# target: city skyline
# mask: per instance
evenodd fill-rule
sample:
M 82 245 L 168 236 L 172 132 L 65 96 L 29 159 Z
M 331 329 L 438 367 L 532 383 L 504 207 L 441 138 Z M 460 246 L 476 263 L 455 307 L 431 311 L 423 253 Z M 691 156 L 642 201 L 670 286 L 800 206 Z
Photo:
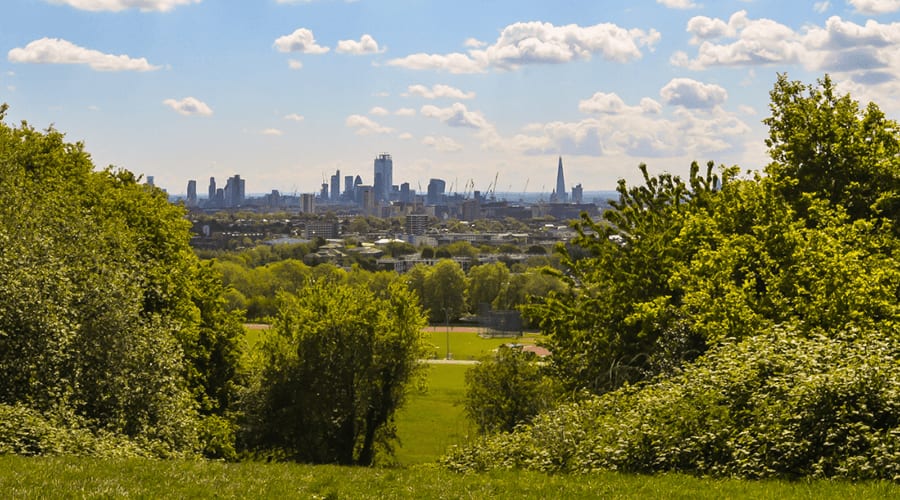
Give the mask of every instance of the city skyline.
M 26 120 L 36 128 L 57 127 L 72 141 L 83 141 L 98 167 L 114 164 L 150 178 L 173 194 L 185 194 L 187 179 L 197 179 L 201 189 L 209 175 L 224 179 L 238 172 L 247 180 L 246 193 L 315 192 L 336 173 L 360 175 L 371 186 L 372 158 L 390 151 L 392 179 L 403 179 L 421 195 L 433 177 L 460 185 L 470 180 L 481 191 L 493 183 L 497 192 L 553 192 L 557 157 L 564 157 L 568 187 L 581 183 L 586 191 L 611 191 L 619 178 L 639 183 L 638 163 L 647 162 L 651 171 L 686 175 L 692 161 L 739 165 L 745 169 L 761 169 L 768 161 L 765 146 L 768 93 L 779 71 L 810 84 L 828 72 L 840 88 L 864 104 L 873 99 L 892 119 L 900 114 L 900 0 L 803 1 L 737 0 L 710 2 L 683 0 L 584 2 L 412 2 L 400 1 L 280 0 L 216 2 L 209 0 L 10 0 L 4 3 L 4 25 L 0 40 L 0 102 L 9 103 L 8 122 Z

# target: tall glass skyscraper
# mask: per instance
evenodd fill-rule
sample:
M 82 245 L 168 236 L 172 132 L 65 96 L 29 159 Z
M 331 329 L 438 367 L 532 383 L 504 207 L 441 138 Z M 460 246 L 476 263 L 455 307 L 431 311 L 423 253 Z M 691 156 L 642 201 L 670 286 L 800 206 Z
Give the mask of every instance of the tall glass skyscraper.
M 374 159 L 374 181 L 375 195 L 378 201 L 390 201 L 390 197 L 392 188 L 392 158 L 390 154 L 385 153 L 381 153 Z

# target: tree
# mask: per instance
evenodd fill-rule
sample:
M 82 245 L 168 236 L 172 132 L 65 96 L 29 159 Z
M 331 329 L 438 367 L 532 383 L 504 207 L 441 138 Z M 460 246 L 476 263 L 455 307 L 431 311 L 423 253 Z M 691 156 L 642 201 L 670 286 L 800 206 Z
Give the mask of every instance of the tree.
M 485 357 L 480 363 L 467 370 L 465 377 L 466 385 L 465 410 L 470 419 L 475 423 L 481 433 L 511 432 L 517 425 L 529 422 L 531 418 L 543 411 L 553 407 L 560 392 L 558 385 L 551 378 L 546 377 L 538 364 L 534 353 L 513 347 L 501 346 L 494 355 Z
M 197 450 L 198 409 L 205 415 L 226 412 L 237 381 L 237 335 L 241 334 L 239 318 L 225 311 L 224 290 L 214 285 L 219 279 L 211 269 L 200 265 L 189 246 L 190 233 L 183 209 L 169 203 L 162 191 L 143 185 L 130 171 L 107 169 L 96 172 L 82 144 L 65 143 L 63 133 L 50 129 L 40 133 L 24 123 L 16 129 L 0 123 L 0 176 L 5 182 L 0 199 L 0 343 L 0 404 L 24 404 L 68 423 L 136 438 L 164 454 Z
M 841 205 L 852 219 L 869 218 L 876 215 L 894 221 L 900 213 L 900 129 L 894 120 L 887 119 L 877 105 L 871 103 L 863 110 L 848 94 L 838 95 L 832 81 L 827 75 L 814 86 L 788 80 L 786 74 L 780 74 L 770 95 L 771 116 L 763 121 L 769 128 L 769 138 L 765 141 L 773 161 L 765 170 L 779 185 L 782 194 L 804 215 L 808 202 L 802 195 L 807 194 Z
M 477 314 L 482 304 L 492 307 L 497 298 L 508 284 L 510 274 L 506 265 L 501 262 L 490 264 L 485 264 L 473 267 L 469 270 L 468 279 L 469 285 L 468 289 L 469 307 L 469 312 Z
M 272 334 L 263 346 L 264 358 L 255 387 L 248 399 L 248 419 L 244 429 L 245 440 L 259 450 L 280 450 L 289 458 L 303 462 L 369 465 L 374 462 L 377 444 L 387 453 L 395 436 L 393 425 L 394 414 L 404 402 L 407 389 L 424 367 L 417 361 L 426 355 L 422 331 L 425 321 L 416 297 L 401 283 L 392 284 L 386 298 L 378 297 L 364 287 L 315 280 L 296 295 L 281 294 L 279 312 Z
M 424 306 L 429 312 L 429 319 L 434 323 L 457 320 L 467 309 L 466 293 L 467 289 L 466 277 L 460 265 L 453 260 L 445 259 L 440 261 L 428 270 L 424 281 L 422 301 Z

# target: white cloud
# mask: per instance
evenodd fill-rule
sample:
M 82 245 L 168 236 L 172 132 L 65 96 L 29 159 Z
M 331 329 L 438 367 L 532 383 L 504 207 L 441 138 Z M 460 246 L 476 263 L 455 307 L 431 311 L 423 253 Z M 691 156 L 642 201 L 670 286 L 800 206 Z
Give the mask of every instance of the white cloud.
M 163 104 L 171 108 L 180 114 L 187 116 L 209 116 L 213 114 L 212 109 L 205 103 L 193 97 L 186 97 L 180 100 L 170 99 L 163 100 Z
M 678 9 L 690 9 L 699 7 L 699 5 L 690 0 L 657 0 L 657 3 L 669 8 Z
M 460 53 L 453 53 L 445 55 L 418 53 L 401 58 L 391 59 L 386 64 L 390 66 L 394 66 L 417 70 L 445 70 L 451 73 L 457 74 L 470 73 L 479 73 L 485 71 L 485 65 L 476 61 L 468 55 Z
M 384 52 L 384 49 L 379 49 L 378 43 L 374 39 L 373 37 L 367 34 L 364 34 L 359 41 L 351 40 L 340 40 L 337 45 L 335 51 L 341 53 L 357 55 L 374 54 Z
M 302 69 L 303 66 L 302 61 L 294 59 L 289 59 L 288 61 L 288 65 L 290 69 L 297 70 Z
M 413 138 L 413 136 L 411 133 L 405 132 L 398 135 L 397 138 L 403 140 L 409 140 Z
M 284 116 L 283 118 L 286 120 L 298 122 L 305 120 L 304 116 L 300 115 L 296 113 L 292 113 Z
M 830 8 L 830 1 L 823 1 L 815 2 L 813 6 L 814 11 L 821 14 L 827 12 Z
M 457 102 L 446 108 L 441 108 L 431 105 L 425 105 L 420 109 L 420 113 L 424 116 L 432 118 L 436 118 L 447 125 L 455 127 L 463 127 L 479 129 L 487 129 L 491 127 L 489 123 L 479 111 L 470 111 L 461 103 Z
M 596 92 L 591 98 L 579 102 L 579 111 L 588 114 L 611 115 L 616 115 L 628 113 L 637 114 L 659 114 L 661 111 L 661 106 L 657 101 L 646 97 L 641 100 L 639 106 L 629 106 L 615 93 Z
M 394 114 L 398 116 L 415 116 L 416 114 L 416 110 L 412 108 L 400 108 L 396 110 Z
M 407 92 L 404 96 L 419 96 L 428 99 L 444 98 L 461 99 L 471 99 L 476 96 L 475 92 L 465 92 L 457 88 L 451 86 L 440 84 L 433 85 L 430 89 L 423 85 L 417 84 L 408 86 Z
M 495 43 L 482 49 L 473 48 L 466 53 L 434 54 L 419 53 L 388 61 L 389 65 L 421 70 L 428 69 L 443 70 L 453 73 L 480 73 L 490 68 L 501 69 L 515 69 L 523 65 L 563 63 L 575 60 L 588 60 L 595 54 L 612 61 L 625 62 L 642 57 L 641 47 L 652 48 L 661 37 L 656 30 L 625 29 L 609 22 L 585 27 L 573 24 L 561 26 L 540 22 L 523 22 L 506 26 Z
M 438 151 L 443 152 L 455 152 L 463 149 L 463 146 L 453 139 L 445 136 L 425 136 L 421 142 L 422 144 L 433 148 Z
M 364 135 L 388 133 L 393 132 L 392 128 L 383 126 L 375 122 L 366 116 L 355 114 L 350 116 L 346 119 L 345 124 L 347 127 L 356 129 L 356 133 L 359 135 Z
M 328 47 L 319 46 L 316 42 L 312 31 L 306 28 L 299 28 L 289 35 L 285 35 L 280 37 L 275 40 L 274 45 L 280 52 L 297 52 L 309 54 L 323 54 L 329 51 Z
M 900 0 L 848 0 L 848 3 L 854 7 L 857 12 L 864 14 L 875 15 L 895 12 L 900 10 Z
M 469 48 L 481 48 L 487 45 L 487 43 L 476 39 L 474 38 L 467 38 L 464 42 L 464 46 L 468 47 Z
M 660 95 L 667 104 L 677 105 L 693 109 L 710 109 L 719 105 L 727 99 L 727 91 L 719 85 L 703 83 L 689 78 L 674 78 L 660 90 Z
M 390 114 L 388 110 L 384 108 L 379 106 L 375 106 L 369 110 L 369 114 L 371 115 L 378 116 L 386 116 Z
M 8 61 L 16 63 L 65 64 L 84 64 L 97 71 L 152 71 L 161 67 L 152 65 L 144 58 L 132 58 L 126 55 L 114 55 L 78 46 L 66 40 L 53 38 L 42 38 L 31 42 L 23 48 L 13 48 L 8 53 Z
M 270 136 L 282 136 L 284 132 L 280 130 L 275 128 L 266 128 L 260 132 L 260 134 Z
M 731 66 L 797 63 L 801 61 L 805 51 L 800 37 L 791 28 L 769 19 L 749 20 L 745 11 L 740 11 L 731 16 L 727 24 L 720 20 L 698 16 L 688 21 L 688 31 L 694 35 L 694 43 L 700 43 L 697 57 L 691 61 L 688 57 L 673 57 L 672 61 L 693 69 L 704 69 L 711 66 Z M 714 43 L 708 40 L 722 37 L 737 38 L 735 42 L 720 44 Z
M 157 11 L 160 12 L 167 12 L 181 5 L 188 5 L 194 3 L 200 3 L 202 0 L 45 0 L 55 4 L 60 4 L 67 5 L 80 10 L 93 11 L 111 11 L 116 12 L 128 9 L 135 8 L 143 12 Z

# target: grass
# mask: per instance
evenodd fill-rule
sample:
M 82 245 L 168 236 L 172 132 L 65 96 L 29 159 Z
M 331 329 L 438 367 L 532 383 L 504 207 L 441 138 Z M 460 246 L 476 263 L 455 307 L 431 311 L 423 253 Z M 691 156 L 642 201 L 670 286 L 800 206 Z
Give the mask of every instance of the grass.
M 580 476 L 552 475 L 523 471 L 503 471 L 474 475 L 460 475 L 432 467 L 414 467 L 399 469 L 377 469 L 245 462 L 237 464 L 196 461 L 157 461 L 142 459 L 96 459 L 92 458 L 0 456 L 0 489 L 6 498 L 97 498 L 101 497 L 186 498 L 446 498 L 687 498 L 693 499 L 716 498 L 790 499 L 795 498 L 898 498 L 900 486 L 889 482 L 793 481 L 745 481 L 733 479 L 706 479 L 674 474 L 643 476 L 607 472 Z
M 535 344 L 538 337 L 532 333 L 516 338 L 482 338 L 477 333 L 468 329 L 463 330 L 458 327 L 451 327 L 449 334 L 450 351 L 454 360 L 476 360 L 494 351 L 501 345 L 509 343 Z M 434 327 L 428 330 L 428 342 L 435 347 L 438 358 L 446 358 L 447 342 L 448 331 L 442 327 Z
M 432 462 L 444 454 L 450 445 L 465 443 L 469 435 L 474 435 L 474 429 L 469 423 L 464 413 L 462 402 L 465 396 L 464 375 L 469 366 L 463 365 L 430 365 L 428 369 L 427 392 L 413 392 L 404 408 L 399 411 L 396 418 L 397 430 L 401 445 L 396 448 L 396 459 L 402 465 L 408 465 Z

